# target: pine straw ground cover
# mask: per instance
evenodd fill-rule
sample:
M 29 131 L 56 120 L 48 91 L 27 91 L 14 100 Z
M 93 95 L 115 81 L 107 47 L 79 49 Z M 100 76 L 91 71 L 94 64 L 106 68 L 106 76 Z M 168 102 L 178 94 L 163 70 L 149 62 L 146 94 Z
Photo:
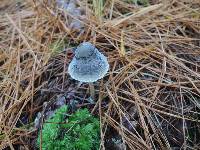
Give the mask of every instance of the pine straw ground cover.
M 44 104 L 49 108 L 58 95 L 67 95 L 72 88 L 74 93 L 66 101 L 80 100 L 76 107 L 88 107 L 92 113 L 100 117 L 101 121 L 101 149 L 113 149 L 113 145 L 126 149 L 164 149 L 199 149 L 200 145 L 200 26 L 200 7 L 199 0 L 152 0 L 146 7 L 142 5 L 130 4 L 126 1 L 118 0 L 107 0 L 101 5 L 94 6 L 95 1 L 78 1 L 85 12 L 85 17 L 81 20 L 84 25 L 84 33 L 80 34 L 69 29 L 64 14 L 53 5 L 54 1 L 49 5 L 47 1 L 15 0 L 1 0 L 0 7 L 0 119 L 0 149 L 34 149 L 34 144 L 37 137 L 37 130 L 34 126 L 34 120 L 38 112 L 43 111 Z M 68 50 L 85 40 L 94 43 L 108 58 L 110 66 L 109 72 L 105 78 L 95 83 L 97 101 L 95 105 L 86 102 L 88 85 L 84 84 L 77 88 L 78 83 L 73 81 L 65 71 L 71 59 Z M 62 41 L 65 48 L 58 49 L 50 48 L 58 41 Z

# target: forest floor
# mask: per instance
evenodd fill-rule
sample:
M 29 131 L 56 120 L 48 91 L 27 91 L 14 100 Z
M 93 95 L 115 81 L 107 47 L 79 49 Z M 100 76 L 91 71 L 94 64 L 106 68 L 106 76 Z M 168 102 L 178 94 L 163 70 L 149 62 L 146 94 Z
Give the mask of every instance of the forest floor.
M 63 8 L 57 6 L 55 0 L 1 0 L 0 5 L 0 149 L 35 149 L 35 141 L 37 137 L 38 129 L 35 121 L 39 112 L 51 112 L 58 107 L 56 101 L 61 99 L 61 104 L 75 105 L 76 108 L 88 108 L 92 113 L 100 118 L 101 128 L 101 149 L 137 149 L 141 150 L 158 149 L 199 149 L 200 145 L 200 23 L 200 5 L 199 0 L 152 0 L 148 1 L 134 0 L 123 0 L 89 1 L 83 0 L 77 1 L 77 7 L 81 8 L 80 14 L 76 15 L 65 12 Z M 71 50 L 84 41 L 88 41 L 94 44 L 108 59 L 110 66 L 109 71 L 105 77 L 95 83 L 95 103 L 91 103 L 88 99 L 88 84 L 80 84 L 72 79 L 67 72 L 67 68 L 73 56 Z

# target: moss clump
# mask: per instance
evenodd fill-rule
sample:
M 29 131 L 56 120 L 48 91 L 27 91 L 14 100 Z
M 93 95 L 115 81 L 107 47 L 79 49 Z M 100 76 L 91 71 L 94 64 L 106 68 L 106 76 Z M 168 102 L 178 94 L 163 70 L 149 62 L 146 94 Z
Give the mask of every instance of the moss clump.
M 45 150 L 59 150 L 63 149 L 68 150 L 95 150 L 99 149 L 100 141 L 100 132 L 99 120 L 91 115 L 87 109 L 80 109 L 70 116 L 66 114 L 68 110 L 67 106 L 64 106 L 59 109 L 56 112 L 54 116 L 46 121 L 43 126 L 42 133 L 42 149 Z M 39 134 L 37 142 L 38 146 L 39 146 L 41 141 L 40 139 L 40 135 Z

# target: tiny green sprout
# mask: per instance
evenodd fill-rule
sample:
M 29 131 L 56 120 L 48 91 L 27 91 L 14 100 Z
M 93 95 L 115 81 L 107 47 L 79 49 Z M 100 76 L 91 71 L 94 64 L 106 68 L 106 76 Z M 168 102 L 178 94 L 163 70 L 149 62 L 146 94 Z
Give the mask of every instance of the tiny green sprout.
M 65 43 L 65 42 L 62 38 L 60 41 L 60 39 L 52 43 L 49 47 L 49 48 L 51 51 L 52 55 L 55 55 L 63 51 Z

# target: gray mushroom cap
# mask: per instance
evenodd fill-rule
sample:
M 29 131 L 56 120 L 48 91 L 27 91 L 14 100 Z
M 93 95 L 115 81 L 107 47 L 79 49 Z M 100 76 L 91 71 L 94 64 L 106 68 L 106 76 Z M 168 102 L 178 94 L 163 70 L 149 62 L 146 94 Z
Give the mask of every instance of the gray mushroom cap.
M 71 62 L 70 63 L 68 68 L 68 72 L 73 79 L 83 82 L 94 82 L 104 77 L 107 72 L 109 68 L 109 65 L 106 57 L 101 53 L 98 50 L 95 46 L 88 42 L 83 42 L 85 43 L 80 44 L 75 51 L 75 55 Z

